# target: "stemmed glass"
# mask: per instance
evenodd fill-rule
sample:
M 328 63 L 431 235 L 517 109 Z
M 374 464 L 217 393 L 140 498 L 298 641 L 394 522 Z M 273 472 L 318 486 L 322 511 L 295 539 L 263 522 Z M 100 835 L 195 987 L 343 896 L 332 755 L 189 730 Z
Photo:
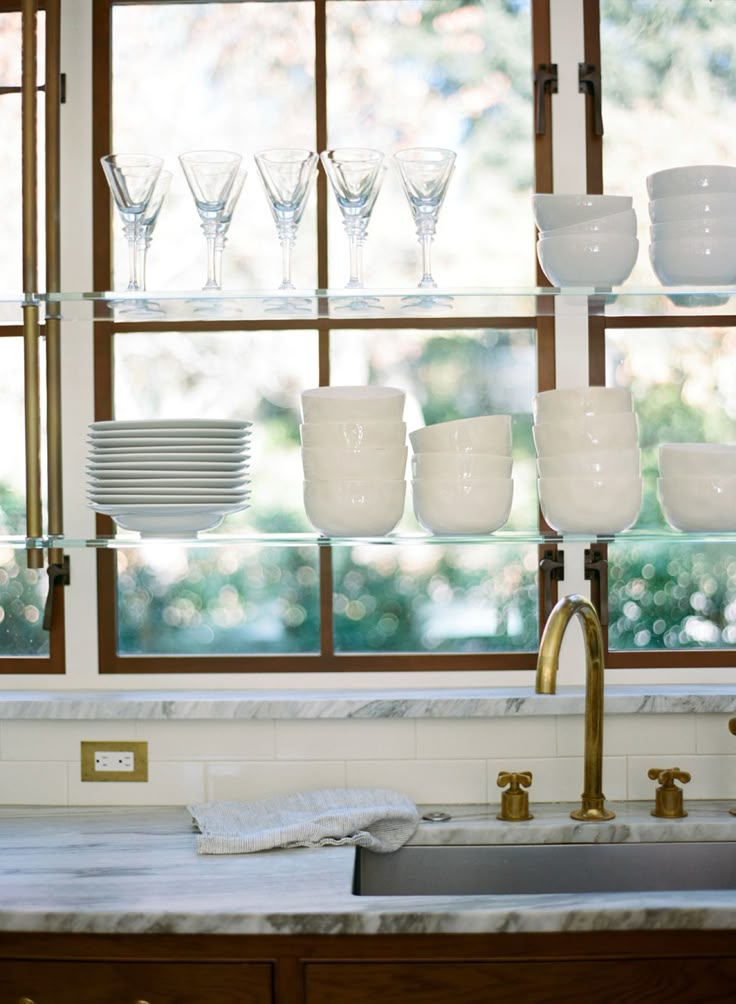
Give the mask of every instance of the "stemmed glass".
M 218 224 L 215 245 L 215 272 L 218 288 L 222 287 L 222 261 L 227 235 L 237 203 L 247 176 L 247 171 L 243 170 L 238 172 L 234 181 Z
M 275 223 L 282 250 L 282 279 L 279 290 L 292 290 L 296 288 L 291 279 L 291 254 L 310 191 L 316 176 L 317 154 L 309 150 L 293 148 L 277 148 L 255 153 L 255 160 Z
M 434 289 L 437 285 L 431 273 L 431 246 L 436 230 L 439 212 L 445 198 L 449 182 L 453 172 L 456 155 L 453 151 L 439 148 L 421 147 L 399 151 L 394 156 L 399 169 L 403 188 L 414 218 L 417 235 L 422 251 L 422 277 L 418 285 L 422 289 Z M 429 298 L 434 303 L 440 298 Z
M 362 260 L 362 249 L 367 236 L 367 226 L 385 171 L 383 166 L 384 156 L 380 151 L 363 148 L 339 148 L 323 152 L 320 156 L 343 218 L 343 223 L 349 242 L 350 273 L 347 288 L 363 289 Z
M 169 189 L 172 177 L 172 172 L 161 170 L 148 203 L 140 221 L 137 245 L 137 271 L 139 286 L 142 291 L 146 291 L 146 272 L 147 254 L 151 245 L 153 233 L 155 229 L 159 214 Z
M 138 154 L 110 154 L 101 158 L 101 164 L 117 209 L 123 223 L 123 229 L 128 246 L 129 274 L 128 291 L 137 291 L 141 289 L 138 273 L 138 257 L 137 252 L 141 223 L 163 165 L 162 159 L 158 157 Z
M 207 277 L 204 289 L 219 289 L 216 268 L 216 247 L 218 228 L 230 193 L 235 181 L 242 159 L 241 154 L 220 150 L 204 150 L 187 152 L 179 155 L 180 162 L 194 199 L 207 245 Z

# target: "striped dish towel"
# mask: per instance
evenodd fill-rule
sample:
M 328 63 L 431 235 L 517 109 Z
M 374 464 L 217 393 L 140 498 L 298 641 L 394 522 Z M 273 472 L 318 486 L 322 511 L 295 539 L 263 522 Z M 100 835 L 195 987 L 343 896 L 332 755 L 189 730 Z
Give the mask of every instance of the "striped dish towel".
M 355 845 L 380 853 L 389 853 L 399 848 L 414 834 L 419 822 L 419 814 L 415 804 L 405 794 L 387 789 L 322 789 L 246 802 L 223 801 L 193 804 L 187 807 L 199 832 L 196 843 L 198 854 L 246 853 L 277 848 Z

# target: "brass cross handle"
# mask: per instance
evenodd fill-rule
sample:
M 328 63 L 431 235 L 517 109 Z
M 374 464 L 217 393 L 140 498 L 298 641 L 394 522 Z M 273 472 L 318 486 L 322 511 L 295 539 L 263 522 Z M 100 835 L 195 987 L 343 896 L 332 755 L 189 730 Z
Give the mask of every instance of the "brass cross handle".
M 675 780 L 685 784 L 691 780 L 690 772 L 679 770 L 679 766 L 667 769 L 651 768 L 648 772 L 649 780 L 656 780 L 659 785 L 655 792 L 655 807 L 651 814 L 656 817 L 667 818 L 680 818 L 687 815 L 683 803 L 683 790 L 675 785 Z
M 497 777 L 497 785 L 503 789 L 507 784 L 509 788 L 501 793 L 501 810 L 496 818 L 508 821 L 521 821 L 533 818 L 529 811 L 528 793 L 522 788 L 528 788 L 532 782 L 532 775 L 531 771 L 519 772 L 500 771 Z
M 736 735 L 736 718 L 734 718 L 729 720 L 728 726 L 730 733 Z

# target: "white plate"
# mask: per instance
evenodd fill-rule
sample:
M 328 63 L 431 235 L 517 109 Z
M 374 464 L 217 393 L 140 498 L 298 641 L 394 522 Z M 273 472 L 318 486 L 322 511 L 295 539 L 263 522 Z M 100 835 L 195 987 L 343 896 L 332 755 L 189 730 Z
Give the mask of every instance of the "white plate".
M 195 430 L 202 430 L 217 429 L 238 431 L 249 429 L 253 423 L 245 420 L 219 420 L 191 419 L 140 420 L 107 420 L 90 423 L 89 428 L 95 432 L 139 430 L 178 430 L 182 429 Z
M 247 459 L 249 455 L 247 450 L 236 450 L 230 447 L 215 446 L 198 449 L 187 448 L 177 451 L 174 447 L 168 446 L 146 450 L 139 447 L 131 448 L 117 448 L 113 450 L 98 450 L 94 448 L 90 450 L 88 457 L 89 461 L 107 461 L 121 458 L 148 460 L 175 459 L 186 461 L 188 457 L 195 460 L 204 460 L 211 456 L 222 459 L 228 458 L 240 461 Z
M 231 449 L 240 449 L 248 444 L 250 437 L 246 435 L 238 437 L 216 436 L 153 436 L 149 437 L 137 436 L 96 436 L 88 436 L 88 442 L 91 447 L 99 451 L 123 448 L 130 448 L 149 449 L 167 446 L 179 449 L 185 448 L 202 449 L 213 446 L 219 446 Z
M 225 514 L 220 511 L 206 510 L 199 510 L 189 513 L 167 514 L 137 513 L 113 515 L 113 519 L 121 528 L 138 532 L 144 537 L 188 538 L 202 531 L 216 528 L 222 521 Z
M 94 485 L 88 488 L 87 494 L 101 499 L 114 497 L 117 501 L 124 496 L 137 496 L 145 500 L 154 496 L 161 496 L 163 501 L 170 499 L 179 499 L 184 495 L 191 496 L 191 501 L 196 501 L 201 498 L 211 498 L 216 496 L 227 501 L 230 497 L 245 497 L 251 494 L 251 487 L 211 488 L 193 488 L 189 487 L 169 488 L 109 488 L 105 486 Z
M 157 505 L 175 507 L 191 505 L 201 508 L 219 508 L 223 506 L 238 505 L 249 502 L 250 493 L 231 495 L 212 494 L 208 495 L 136 495 L 129 493 L 122 495 L 97 495 L 89 496 L 89 506 L 100 511 L 112 507 L 122 507 L 133 506 L 137 508 L 146 508 Z
M 124 477 L 146 477 L 148 472 L 158 472 L 175 473 L 182 477 L 202 475 L 229 474 L 235 475 L 248 469 L 248 462 L 243 460 L 236 461 L 223 459 L 199 460 L 184 464 L 180 458 L 163 460 L 160 456 L 154 460 L 140 461 L 127 458 L 119 458 L 104 462 L 96 461 L 87 464 L 88 472 L 105 476 L 114 473 Z
M 204 489 L 216 489 L 220 490 L 245 489 L 249 484 L 249 479 L 241 476 L 216 478 L 197 478 L 159 477 L 153 476 L 149 478 L 99 477 L 89 477 L 89 488 L 94 491 L 101 490 L 120 489 L 127 491 L 141 489 L 147 492 L 156 489 L 179 490 L 183 488 L 198 491 Z
M 114 515 L 148 514 L 153 515 L 182 515 L 190 513 L 215 510 L 221 514 L 235 512 L 247 506 L 240 503 L 225 503 L 212 506 L 200 502 L 179 504 L 163 503 L 146 503 L 106 504 L 95 505 L 95 509 L 103 514 Z

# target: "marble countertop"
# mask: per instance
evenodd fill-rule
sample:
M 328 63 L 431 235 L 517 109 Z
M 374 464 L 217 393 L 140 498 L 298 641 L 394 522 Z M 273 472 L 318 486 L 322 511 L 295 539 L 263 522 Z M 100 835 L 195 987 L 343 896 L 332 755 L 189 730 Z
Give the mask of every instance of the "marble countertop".
M 532 932 L 603 930 L 678 929 L 736 929 L 736 890 L 500 896 L 354 896 L 351 891 L 355 851 L 350 847 L 280 850 L 248 855 L 197 855 L 191 818 L 186 808 L 54 808 L 0 807 L 0 930 L 24 932 L 290 934 Z M 649 803 L 611 804 L 617 818 L 609 823 L 576 823 L 569 818 L 570 805 L 535 806 L 535 819 L 520 824 L 496 821 L 496 806 L 453 806 L 450 822 L 420 824 L 412 844 L 598 842 L 736 839 L 736 817 L 729 814 L 729 802 L 690 802 L 688 817 L 675 820 L 653 819 Z

